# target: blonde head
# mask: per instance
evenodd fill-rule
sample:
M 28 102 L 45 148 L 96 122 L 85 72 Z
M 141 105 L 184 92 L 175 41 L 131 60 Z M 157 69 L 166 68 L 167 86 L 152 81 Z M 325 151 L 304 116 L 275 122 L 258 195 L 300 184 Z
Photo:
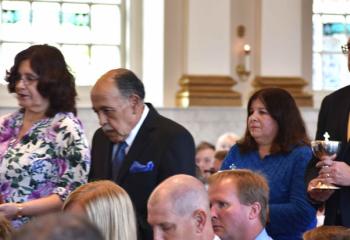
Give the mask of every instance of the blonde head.
M 105 180 L 91 182 L 81 186 L 71 193 L 64 204 L 63 209 L 66 210 L 74 205 L 78 205 L 83 208 L 85 212 L 91 221 L 96 224 L 103 234 L 106 240 L 136 240 L 137 238 L 136 221 L 135 214 L 131 200 L 125 190 L 111 181 Z

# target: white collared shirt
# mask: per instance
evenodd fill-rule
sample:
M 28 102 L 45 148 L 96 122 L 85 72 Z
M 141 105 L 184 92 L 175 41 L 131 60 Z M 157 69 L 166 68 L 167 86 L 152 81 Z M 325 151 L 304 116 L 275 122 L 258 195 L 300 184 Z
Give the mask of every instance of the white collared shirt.
M 255 239 L 256 240 L 272 240 L 272 239 L 267 233 L 265 228 L 264 228 Z
M 130 147 L 135 139 L 138 132 L 147 116 L 149 112 L 149 108 L 145 103 L 144 106 L 143 112 L 140 119 L 133 129 L 131 131 L 127 138 L 126 137 L 125 141 L 127 144 L 128 145 L 126 149 L 125 148 L 125 153 L 127 154 L 130 148 Z M 114 144 L 112 157 L 113 156 L 114 156 L 118 147 L 118 144 Z

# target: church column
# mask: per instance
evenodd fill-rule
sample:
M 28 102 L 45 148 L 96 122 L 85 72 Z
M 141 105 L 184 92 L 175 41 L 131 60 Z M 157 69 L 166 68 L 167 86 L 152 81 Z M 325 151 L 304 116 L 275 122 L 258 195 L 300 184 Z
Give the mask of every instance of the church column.
M 186 12 L 185 16 L 187 25 L 185 28 L 184 40 L 185 50 L 183 67 L 184 73 L 179 81 L 180 89 L 176 95 L 176 105 L 181 107 L 196 106 L 234 106 L 241 105 L 241 95 L 232 89 L 236 83 L 231 77 L 231 60 L 232 55 L 231 44 L 231 31 L 230 0 L 220 0 L 220 4 L 215 0 L 188 0 L 184 2 Z
M 303 19 L 305 8 L 310 11 L 312 2 L 308 0 L 260 0 L 260 9 L 261 13 L 257 24 L 260 25 L 260 55 L 257 61 L 258 71 L 252 84 L 255 90 L 266 87 L 280 87 L 289 91 L 293 96 L 299 106 L 313 106 L 312 94 L 303 91 L 303 88 L 312 82 L 310 71 L 305 70 L 305 66 L 312 68 L 311 63 L 304 63 L 311 58 L 305 59 L 305 55 L 312 55 L 310 54 L 305 54 L 305 46 L 311 49 L 311 32 L 306 32 L 302 22 L 311 24 L 311 13 L 307 15 L 310 19 Z M 310 78 L 305 80 L 305 77 Z M 309 30 L 312 31 L 311 27 Z

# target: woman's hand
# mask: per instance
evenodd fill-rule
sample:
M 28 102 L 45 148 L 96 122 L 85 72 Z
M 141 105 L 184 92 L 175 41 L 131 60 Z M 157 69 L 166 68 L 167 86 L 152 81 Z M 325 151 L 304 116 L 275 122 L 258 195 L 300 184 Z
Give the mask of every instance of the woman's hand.
M 4 204 L 0 204 L 0 213 L 2 213 L 7 219 L 11 220 L 17 218 L 18 211 L 18 207 L 17 203 L 2 203 Z
M 59 211 L 62 207 L 63 203 L 62 201 L 57 194 L 51 194 L 51 195 L 22 203 L 8 203 L 0 204 L 0 213 L 4 214 L 6 218 L 10 219 L 11 220 L 19 217 L 23 215 L 26 216 L 36 216 L 44 214 L 51 212 Z

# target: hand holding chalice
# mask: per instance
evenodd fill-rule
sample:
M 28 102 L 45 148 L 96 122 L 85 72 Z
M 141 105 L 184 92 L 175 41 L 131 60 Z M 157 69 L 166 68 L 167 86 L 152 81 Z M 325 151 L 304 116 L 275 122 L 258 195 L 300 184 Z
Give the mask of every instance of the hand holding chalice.
M 329 138 L 330 137 L 328 133 L 327 132 L 324 134 L 325 140 L 317 140 L 311 141 L 311 144 L 312 150 L 315 156 L 319 159 L 324 155 L 331 156 L 335 154 L 338 154 L 339 150 L 340 150 L 341 142 L 337 141 L 330 141 Z M 338 189 L 340 188 L 332 184 L 327 184 L 320 181 L 315 187 L 315 189 Z M 330 167 L 328 166 L 322 166 L 325 167 Z

